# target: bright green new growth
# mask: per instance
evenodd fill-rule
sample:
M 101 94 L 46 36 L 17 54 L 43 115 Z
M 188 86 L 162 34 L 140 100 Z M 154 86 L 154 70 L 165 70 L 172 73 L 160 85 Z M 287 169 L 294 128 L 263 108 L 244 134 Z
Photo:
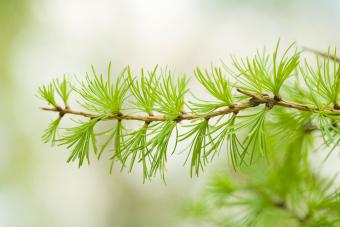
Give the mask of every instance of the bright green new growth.
M 52 83 L 48 85 L 43 85 L 43 86 L 38 88 L 38 94 L 42 99 L 47 101 L 48 103 L 49 104 L 53 106 L 53 107 L 57 107 L 57 104 L 55 100 L 55 96 L 54 91 L 55 93 L 55 88 L 53 87 L 53 83 Z
M 133 76 L 130 70 L 131 69 L 128 69 L 128 73 L 131 86 L 131 92 L 135 99 L 136 100 L 131 103 L 139 110 L 148 114 L 152 114 L 152 113 L 154 109 L 156 97 L 156 90 L 154 89 L 150 89 L 150 88 L 159 86 L 158 85 L 158 83 L 156 74 L 158 66 L 156 66 L 152 72 L 148 72 L 148 75 L 145 75 L 144 70 L 144 69 L 141 70 L 141 74 L 140 81 L 136 80 Z
M 340 89 L 340 63 L 333 63 L 336 58 L 336 50 L 333 57 L 330 55 L 330 51 L 328 51 L 328 58 L 317 58 L 317 65 L 315 70 L 306 60 L 305 63 L 305 69 L 301 66 L 301 72 L 303 76 L 305 82 L 310 89 L 310 94 L 312 97 L 315 104 L 321 107 L 326 106 L 330 104 L 336 109 L 340 109 L 338 102 Z
M 246 118 L 243 123 L 241 122 L 239 127 L 249 127 L 249 129 L 248 134 L 244 140 L 242 153 L 240 154 L 241 160 L 242 161 L 246 160 L 246 156 L 248 155 L 249 163 L 250 165 L 252 163 L 255 155 L 259 155 L 260 157 L 265 156 L 268 151 L 268 144 L 267 146 L 268 141 L 266 137 L 265 129 L 264 127 L 265 121 L 265 117 L 267 112 L 265 108 L 256 113 L 246 116 L 240 116 Z
M 111 161 L 121 163 L 122 168 L 131 171 L 134 165 L 141 163 L 145 178 L 150 178 L 159 172 L 163 178 L 172 138 L 175 143 L 170 153 L 174 153 L 178 142 L 185 140 L 192 140 L 188 147 L 187 163 L 189 163 L 191 175 L 198 175 L 207 163 L 212 160 L 225 144 L 232 163 L 235 168 L 243 165 L 247 166 L 264 157 L 274 148 L 267 138 L 269 134 L 266 126 L 275 116 L 273 108 L 279 112 L 284 112 L 285 107 L 293 108 L 290 116 L 302 111 L 311 112 L 308 122 L 323 133 L 325 144 L 334 148 L 339 142 L 339 129 L 337 124 L 339 120 L 338 101 L 340 82 L 339 63 L 332 61 L 331 57 L 325 58 L 322 64 L 319 58 L 316 71 L 305 61 L 305 65 L 299 65 L 300 52 L 295 51 L 289 56 L 292 45 L 279 58 L 279 41 L 272 56 L 257 53 L 253 60 L 247 58 L 239 63 L 234 57 L 233 62 L 236 72 L 227 67 L 224 73 L 221 68 L 212 66 L 210 70 L 202 70 L 197 67 L 194 73 L 197 79 L 206 90 L 216 101 L 204 101 L 200 98 L 186 104 L 185 97 L 188 81 L 186 77 L 174 77 L 170 70 L 159 70 L 157 66 L 151 71 L 146 73 L 141 69 L 141 77 L 137 79 L 127 66 L 116 78 L 112 78 L 110 63 L 106 78 L 92 69 L 92 75 L 87 74 L 84 81 L 72 86 L 65 76 L 61 82 L 57 80 L 46 86 L 39 87 L 39 95 L 49 103 L 59 114 L 59 118 L 52 122 L 43 135 L 43 141 L 65 145 L 72 150 L 68 161 L 78 160 L 81 167 L 85 158 L 89 163 L 91 147 L 98 159 L 113 146 L 113 153 L 109 154 Z M 284 82 L 294 73 L 300 71 L 306 84 L 300 96 L 311 96 L 315 106 L 305 103 L 297 103 L 304 108 L 294 106 L 294 102 L 284 106 L 281 95 L 282 91 L 289 97 L 293 97 L 297 89 Z M 61 119 L 65 114 L 74 114 L 90 117 L 89 121 L 78 121 L 76 127 L 58 130 Z M 77 102 L 91 113 L 78 112 L 74 113 L 67 104 L 71 92 L 78 97 Z M 129 129 L 125 127 L 124 120 L 135 120 L 144 121 L 144 125 L 139 129 Z M 102 132 L 95 130 L 96 126 L 109 119 L 116 121 L 111 128 Z M 248 102 L 239 103 L 234 100 L 240 100 L 234 89 L 242 88 L 241 92 L 251 98 Z M 191 125 L 183 125 L 183 127 L 189 126 L 190 130 L 180 134 L 178 122 L 193 121 Z M 126 109 L 146 113 L 143 115 L 128 115 Z M 55 93 L 62 99 L 65 108 L 60 107 L 57 103 Z M 185 105 L 194 112 L 189 113 L 185 110 Z M 62 131 L 59 139 L 57 131 Z M 265 103 L 265 107 L 256 107 Z M 321 98 L 326 101 L 318 102 Z M 226 74 L 231 73 L 231 77 Z
M 325 179 L 312 169 L 309 163 L 310 151 L 315 149 L 315 140 L 322 138 L 323 144 L 321 148 L 329 155 L 340 145 L 340 106 L 339 102 L 340 86 L 340 66 L 335 53 L 317 57 L 316 66 L 312 66 L 307 60 L 300 61 L 302 52 L 296 50 L 293 44 L 281 53 L 278 42 L 272 55 L 257 51 L 255 57 L 238 60 L 232 57 L 232 66 L 224 65 L 225 70 L 214 66 L 204 71 L 197 67 L 194 71 L 195 77 L 210 96 L 209 101 L 188 88 L 189 80 L 186 76 L 175 77 L 169 69 L 162 70 L 157 66 L 150 71 L 141 70 L 140 76 L 135 76 L 128 66 L 114 78 L 111 73 L 111 64 L 109 64 L 107 75 L 98 74 L 92 66 L 92 75 L 86 74 L 84 81 L 73 84 L 65 77 L 60 81 L 56 80 L 39 88 L 38 93 L 51 107 L 41 109 L 60 113 L 57 118 L 47 127 L 42 137 L 43 141 L 65 146 L 71 151 L 67 161 L 78 161 L 79 168 L 85 162 L 89 163 L 93 155 L 100 159 L 105 157 L 111 160 L 111 172 L 115 163 L 120 165 L 122 170 L 132 171 L 135 166 L 140 166 L 145 181 L 159 174 L 164 180 L 167 161 L 170 155 L 179 152 L 185 153 L 186 157 L 185 164 L 190 165 L 190 176 L 198 176 L 207 164 L 222 153 L 226 152 L 233 167 L 233 172 L 212 182 L 212 188 L 207 193 L 207 199 L 202 199 L 203 208 L 198 205 L 193 209 L 199 213 L 203 211 L 203 219 L 218 226 L 340 226 L 340 199 L 332 180 Z M 75 126 L 59 127 L 65 115 L 74 115 L 83 119 L 75 121 Z M 69 104 L 70 97 L 74 99 L 88 112 L 73 110 Z M 135 121 L 141 123 L 138 127 L 131 127 L 126 121 Z M 179 143 L 188 143 L 183 152 L 177 149 Z M 191 94 L 191 101 L 185 100 Z
M 200 112 L 207 113 L 219 108 L 223 107 L 228 106 L 233 103 L 230 83 L 227 79 L 226 75 L 224 75 L 221 68 L 211 66 L 211 73 L 207 69 L 203 73 L 198 66 L 194 72 L 196 78 L 204 87 L 218 102 L 204 101 L 199 98 L 195 98 L 199 101 L 197 103 L 193 102 L 189 102 L 194 106 L 191 109 L 196 112 Z
M 160 113 L 165 115 L 167 118 L 171 119 L 175 118 L 180 115 L 183 110 L 184 106 L 184 96 L 187 91 L 187 84 L 188 80 L 184 77 L 178 77 L 176 82 L 171 71 L 167 70 L 162 71 L 159 79 L 161 81 L 155 86 L 151 86 L 148 88 L 153 90 L 155 103 L 156 103 L 155 110 Z
M 53 82 L 54 87 L 57 92 L 59 96 L 62 100 L 64 104 L 65 108 L 66 107 L 68 106 L 68 102 L 71 91 L 72 91 L 68 84 L 66 77 L 64 76 L 63 80 L 61 81 L 60 81 L 57 79 L 54 81 Z
M 92 145 L 95 154 L 97 154 L 96 137 L 94 131 L 94 127 L 98 119 L 92 119 L 92 120 L 85 122 L 80 121 L 76 123 L 80 124 L 73 128 L 67 128 L 65 132 L 65 136 L 59 139 L 60 145 L 66 145 L 68 149 L 72 147 L 72 152 L 67 161 L 68 162 L 73 161 L 77 159 L 79 160 L 79 168 L 83 163 L 85 159 L 90 163 L 89 155 L 89 151 Z
M 42 136 L 43 143 L 44 142 L 46 143 L 51 142 L 53 146 L 54 145 L 56 140 L 56 135 L 59 124 L 61 120 L 60 116 L 59 118 L 58 118 L 50 123 L 48 127 L 49 128 L 46 128 Z
M 107 78 L 105 82 L 102 75 L 98 75 L 92 66 L 93 78 L 92 78 L 87 74 L 84 82 L 80 82 L 80 89 L 75 88 L 76 92 L 86 101 L 80 103 L 83 107 L 90 111 L 103 114 L 105 116 L 113 114 L 111 113 L 119 114 L 122 108 L 122 106 L 125 100 L 125 96 L 129 88 L 130 84 L 125 75 L 127 68 L 124 69 L 117 78 L 116 80 L 111 83 L 111 64 L 109 64 Z
M 274 52 L 271 57 L 263 51 L 262 54 L 257 50 L 256 54 L 253 59 L 248 58 L 248 57 L 244 60 L 238 61 L 234 56 L 232 60 L 233 65 L 236 70 L 228 69 L 231 73 L 241 85 L 245 89 L 259 93 L 266 92 L 272 92 L 275 99 L 280 99 L 280 90 L 284 83 L 289 77 L 299 64 L 300 53 L 296 51 L 290 56 L 288 56 L 289 51 L 293 48 L 294 44 L 290 45 L 283 54 L 281 58 L 278 57 L 279 51 L 279 45 L 280 41 L 277 42 L 276 48 Z

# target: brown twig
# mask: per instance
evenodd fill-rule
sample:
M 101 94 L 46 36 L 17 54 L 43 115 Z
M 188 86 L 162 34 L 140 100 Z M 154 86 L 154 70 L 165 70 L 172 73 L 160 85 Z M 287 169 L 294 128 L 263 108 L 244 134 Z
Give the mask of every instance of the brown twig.
M 271 108 L 276 105 L 299 110 L 303 111 L 316 112 L 320 110 L 314 106 L 308 105 L 272 98 L 267 95 L 261 95 L 240 89 L 237 89 L 237 91 L 252 98 L 249 101 L 236 103 L 222 109 L 216 110 L 211 112 L 207 114 L 187 113 L 183 113 L 178 116 L 174 119 L 169 120 L 175 120 L 178 122 L 185 120 L 191 120 L 200 118 L 204 118 L 209 119 L 218 116 L 225 115 L 231 113 L 237 113 L 242 110 L 254 107 L 261 104 L 265 104 Z M 101 120 L 132 120 L 148 122 L 159 121 L 165 121 L 170 119 L 163 115 L 132 115 L 112 114 L 112 115 Z M 97 118 L 101 116 L 90 113 L 79 111 L 73 110 L 69 108 L 60 108 L 62 107 L 53 108 L 43 107 L 42 110 L 47 111 L 57 112 L 63 116 L 66 114 L 76 115 L 91 118 Z M 340 111 L 330 108 L 322 111 L 327 114 L 340 115 Z

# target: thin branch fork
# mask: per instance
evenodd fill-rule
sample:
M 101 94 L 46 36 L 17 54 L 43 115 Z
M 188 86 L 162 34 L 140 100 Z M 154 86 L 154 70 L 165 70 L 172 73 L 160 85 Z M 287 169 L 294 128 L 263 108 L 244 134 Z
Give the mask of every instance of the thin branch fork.
M 330 59 L 340 63 L 340 57 L 336 56 L 333 57 L 331 54 L 327 53 L 317 50 L 307 47 L 303 47 L 304 50 L 315 54 L 323 57 L 328 58 L 330 57 Z
M 295 109 L 302 111 L 316 112 L 319 111 L 316 107 L 308 105 L 282 100 L 277 100 L 273 98 L 266 95 L 261 95 L 238 88 L 237 91 L 247 96 L 251 97 L 251 101 L 235 103 L 225 108 L 218 110 L 213 111 L 207 114 L 185 113 L 179 115 L 175 121 L 190 120 L 201 118 L 205 118 L 207 119 L 215 117 L 232 113 L 237 113 L 245 109 L 252 108 L 256 106 L 261 104 L 265 104 L 271 108 L 276 105 L 288 108 Z M 101 120 L 132 120 L 148 122 L 173 120 L 175 119 L 170 119 L 163 115 L 133 115 L 111 114 L 113 115 Z M 62 116 L 66 114 L 76 115 L 91 118 L 93 119 L 101 116 L 94 114 L 86 112 L 73 110 L 68 107 L 67 108 L 55 107 L 47 108 L 49 107 L 42 107 L 41 109 L 45 111 L 58 112 Z M 340 111 L 331 108 L 322 111 L 327 114 L 340 115 Z

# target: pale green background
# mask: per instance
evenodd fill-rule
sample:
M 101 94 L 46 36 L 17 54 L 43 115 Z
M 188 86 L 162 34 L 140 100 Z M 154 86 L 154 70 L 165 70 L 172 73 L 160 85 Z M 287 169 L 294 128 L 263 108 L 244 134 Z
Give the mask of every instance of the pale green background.
M 267 45 L 271 48 L 280 36 L 284 45 L 297 40 L 298 44 L 325 51 L 329 45 L 340 47 L 340 1 L 333 0 L 313 1 L 271 1 L 267 0 L 249 1 L 197 0 L 116 0 L 112 1 L 106 0 L 0 0 L 0 227 L 35 227 L 40 226 L 63 227 L 146 226 L 191 226 L 188 220 L 183 219 L 181 208 L 190 198 L 197 198 L 208 178 L 216 171 L 216 167 L 226 165 L 225 157 L 211 165 L 199 179 L 190 179 L 188 167 L 182 167 L 184 156 L 176 155 L 168 162 L 167 185 L 156 179 L 150 183 L 143 184 L 141 174 L 135 172 L 129 175 L 116 169 L 112 175 L 108 174 L 108 162 L 103 161 L 78 169 L 76 163 L 66 164 L 68 151 L 63 148 L 43 144 L 40 139 L 41 133 L 55 115 L 41 111 L 37 108 L 45 104 L 35 97 L 37 86 L 65 73 L 82 77 L 92 64 L 103 72 L 108 62 L 112 61 L 114 72 L 118 72 L 129 63 L 134 70 L 142 66 L 167 65 L 178 73 L 192 75 L 192 69 L 197 65 L 206 66 L 213 62 L 218 64 L 221 59 L 227 61 L 230 54 L 241 56 L 253 53 L 254 49 Z M 339 170 L 339 159 L 331 159 L 322 171 L 325 175 Z M 197 90 L 197 83 L 192 83 L 191 88 Z

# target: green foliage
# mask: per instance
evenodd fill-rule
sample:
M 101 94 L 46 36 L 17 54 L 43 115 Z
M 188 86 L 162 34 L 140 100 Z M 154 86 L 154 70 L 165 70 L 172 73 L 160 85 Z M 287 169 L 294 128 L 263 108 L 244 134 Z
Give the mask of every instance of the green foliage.
M 129 161 L 128 167 L 127 167 L 129 172 L 131 172 L 136 162 L 141 162 L 142 164 L 143 174 L 144 180 L 150 177 L 149 175 L 148 164 L 149 164 L 151 160 L 150 153 L 147 148 L 147 134 L 148 126 L 146 123 L 144 126 L 128 134 L 127 133 L 127 138 L 122 148 L 122 154 L 123 166 L 125 166 Z
M 84 100 L 79 103 L 85 108 L 96 113 L 100 113 L 104 115 L 110 115 L 113 113 L 119 114 L 122 110 L 122 106 L 125 100 L 125 96 L 129 88 L 130 84 L 125 75 L 128 68 L 125 68 L 120 74 L 115 81 L 111 82 L 111 64 L 109 64 L 108 69 L 107 78 L 105 82 L 102 74 L 99 75 L 98 76 L 93 66 L 92 69 L 93 78 L 87 74 L 85 78 L 85 82 L 80 82 L 80 88 L 75 90 L 83 99 Z
M 158 171 L 164 180 L 164 172 L 166 168 L 165 166 L 167 159 L 167 154 L 169 142 L 172 134 L 175 129 L 176 131 L 176 135 L 174 148 L 172 153 L 174 152 L 177 146 L 178 138 L 178 134 L 176 121 L 168 120 L 166 122 L 160 123 L 154 127 L 150 133 L 150 136 L 154 138 L 148 142 L 149 147 L 150 145 L 149 151 L 151 154 L 152 161 L 151 164 L 149 176 L 151 177 L 156 175 Z
M 340 63 L 336 61 L 336 49 L 334 52 L 334 56 L 330 56 L 330 51 L 328 51 L 328 57 L 320 59 L 321 58 L 317 58 L 317 64 L 315 69 L 305 60 L 305 68 L 301 67 L 301 72 L 303 76 L 305 82 L 309 90 L 315 104 L 320 107 L 324 107 L 330 104 L 334 106 L 338 106 L 338 102 L 340 89 Z
M 284 83 L 294 71 L 299 64 L 300 53 L 296 51 L 290 56 L 287 55 L 294 45 L 293 44 L 287 48 L 280 59 L 278 59 L 279 45 L 280 41 L 278 41 L 276 47 L 276 48 L 271 57 L 264 51 L 261 53 L 257 50 L 255 55 L 252 59 L 247 57 L 244 61 L 242 58 L 239 62 L 234 56 L 232 60 L 233 65 L 236 70 L 229 69 L 229 71 L 240 84 L 244 88 L 248 90 L 256 92 L 260 94 L 267 91 L 272 92 L 274 96 L 278 99 L 280 99 L 280 90 Z
M 154 109 L 158 112 L 165 115 L 168 118 L 172 119 L 177 117 L 183 112 L 184 104 L 185 104 L 184 100 L 184 96 L 187 91 L 187 85 L 188 81 L 186 77 L 178 77 L 176 81 L 173 78 L 172 72 L 169 70 L 165 70 L 161 72 L 160 80 L 157 87 L 152 87 L 154 96 L 154 100 L 157 105 Z
M 54 82 L 53 80 L 53 84 L 55 88 L 55 89 L 62 100 L 64 104 L 65 108 L 66 107 L 68 106 L 68 102 L 70 94 L 71 94 L 72 90 L 65 76 L 64 77 L 60 82 L 57 78 Z
M 299 63 L 299 59 L 300 55 L 299 53 L 295 51 L 295 53 L 290 57 L 286 56 L 291 48 L 292 48 L 294 44 L 288 47 L 288 48 L 284 53 L 279 62 L 277 62 L 277 58 L 279 45 L 279 41 L 278 41 L 275 52 L 274 51 L 273 58 L 273 68 L 272 72 L 273 76 L 273 82 L 271 86 L 271 89 L 273 93 L 276 97 L 280 97 L 279 93 L 281 88 L 283 84 L 288 78 L 294 70 L 295 70 Z
M 54 145 L 56 140 L 56 136 L 57 130 L 61 120 L 61 117 L 58 117 L 57 119 L 53 121 L 49 124 L 48 128 L 46 128 L 42 136 L 42 139 L 44 143 L 52 142 L 50 143 L 53 145 Z
M 265 127 L 264 126 L 266 113 L 267 109 L 266 108 L 254 114 L 244 116 L 240 116 L 240 118 L 243 118 L 238 127 L 241 128 L 245 127 L 248 128 L 247 135 L 242 144 L 243 149 L 240 154 L 240 163 L 248 164 L 252 163 L 254 159 L 262 157 L 267 155 L 268 149 L 268 139 L 265 137 L 268 135 L 265 131 Z
M 69 157 L 67 162 L 74 161 L 77 159 L 79 160 L 79 167 L 82 166 L 85 158 L 89 164 L 90 163 L 89 154 L 90 149 L 92 145 L 95 155 L 97 152 L 96 137 L 94 131 L 94 127 L 99 119 L 93 119 L 86 122 L 80 122 L 82 121 L 77 122 L 78 126 L 72 128 L 68 128 L 65 130 L 65 134 L 59 141 L 61 145 L 66 145 L 67 147 L 72 149 Z
M 205 69 L 204 73 L 197 67 L 194 72 L 197 79 L 204 87 L 214 98 L 218 100 L 217 102 L 204 101 L 200 98 L 196 98 L 199 102 L 193 104 L 192 110 L 196 112 L 200 112 L 207 113 L 219 108 L 231 105 L 233 101 L 233 96 L 232 96 L 230 83 L 223 74 L 221 68 L 211 66 L 211 72 Z
M 192 105 L 186 104 L 185 95 L 188 91 L 188 79 L 183 76 L 175 78 L 171 70 L 155 68 L 149 72 L 142 69 L 139 79 L 133 75 L 128 66 L 113 79 L 111 73 L 111 64 L 109 64 L 106 78 L 92 69 L 92 75 L 86 74 L 84 81 L 79 81 L 78 85 L 71 85 L 65 75 L 62 81 L 57 80 L 46 86 L 38 88 L 39 95 L 52 105 L 59 114 L 59 118 L 51 123 L 44 133 L 43 140 L 72 148 L 72 154 L 69 160 L 79 159 L 79 165 L 83 164 L 84 158 L 89 159 L 90 141 L 93 145 L 93 150 L 97 150 L 97 137 L 101 137 L 97 156 L 100 160 L 105 150 L 114 150 L 111 156 L 112 164 L 118 161 L 130 172 L 137 163 L 142 165 L 144 179 L 150 178 L 159 173 L 164 178 L 170 142 L 174 141 L 173 155 L 178 142 L 189 141 L 186 163 L 190 165 L 190 175 L 198 176 L 208 162 L 217 156 L 220 150 L 227 150 L 229 159 L 235 169 L 253 164 L 262 159 L 282 144 L 282 135 L 294 141 L 306 132 L 320 131 L 326 146 L 333 152 L 340 142 L 338 123 L 340 114 L 336 108 L 339 94 L 339 66 L 330 55 L 322 60 L 317 59 L 317 69 L 313 70 L 307 62 L 303 66 L 299 64 L 300 53 L 292 50 L 293 44 L 279 55 L 279 41 L 272 55 L 257 52 L 253 59 L 247 58 L 238 62 L 234 57 L 232 63 L 236 71 L 227 67 L 224 73 L 221 68 L 212 66 L 210 70 L 201 70 L 198 66 L 194 72 L 196 78 L 215 101 L 205 101 L 199 96 L 195 102 L 188 102 Z M 59 130 L 61 119 L 72 111 L 68 105 L 69 97 L 72 90 L 76 91 L 80 98 L 77 102 L 92 113 L 77 112 L 78 115 L 91 116 L 90 120 L 82 122 L 77 126 Z M 234 100 L 245 100 L 233 92 L 238 88 L 242 88 L 261 96 L 260 100 L 252 96 L 248 102 L 241 103 Z M 113 126 L 102 132 L 94 132 L 94 126 L 97 121 L 114 120 Z M 300 109 L 294 109 L 294 103 L 282 101 L 290 105 L 284 107 L 276 105 L 284 98 L 299 102 L 299 105 L 305 105 L 308 110 L 305 115 Z M 144 120 L 144 125 L 137 129 L 124 128 L 124 120 Z M 180 133 L 179 122 L 193 121 L 183 127 L 190 127 L 189 131 Z M 125 110 L 136 110 L 145 114 L 136 116 L 127 114 Z M 63 101 L 65 109 L 61 108 L 56 101 L 55 93 Z M 296 127 L 304 129 L 295 136 Z M 189 106 L 193 112 L 187 112 L 184 106 Z M 286 81 L 294 71 L 296 76 Z M 61 137 L 56 139 L 58 129 Z M 266 107 L 256 107 L 264 103 Z M 272 92 L 271 96 L 263 92 Z M 243 112 L 242 108 L 249 109 Z M 303 81 L 298 75 L 302 75 Z
M 111 156 L 111 161 L 112 159 L 110 170 L 111 173 L 113 167 L 114 161 L 119 160 L 117 161 L 123 162 L 122 152 L 122 144 L 124 144 L 123 135 L 123 131 L 124 129 L 121 121 L 116 121 L 118 122 L 114 123 L 114 127 L 111 128 L 102 132 L 96 134 L 97 137 L 106 137 L 102 143 L 100 147 L 99 151 L 97 154 L 98 159 L 100 159 L 106 149 L 110 144 L 111 141 L 113 141 L 113 153 Z
M 147 76 L 145 75 L 144 70 L 144 69 L 141 70 L 141 74 L 140 81 L 136 80 L 132 75 L 130 70 L 128 70 L 128 73 L 131 86 L 131 92 L 135 99 L 135 101 L 131 103 L 139 110 L 143 111 L 151 115 L 154 109 L 156 99 L 157 101 L 156 94 L 156 89 L 158 86 L 158 79 L 156 75 L 157 70 L 158 66 L 156 66 L 153 71 L 149 72 Z
M 321 177 L 318 173 L 313 171 L 305 157 L 306 152 L 311 148 L 312 144 L 308 143 L 312 132 L 305 132 L 303 123 L 306 116 L 296 115 L 289 124 L 289 127 L 293 127 L 297 131 L 289 131 L 295 135 L 288 135 L 282 132 L 278 132 L 279 137 L 283 135 L 291 137 L 274 149 L 278 152 L 268 154 L 268 158 L 272 161 L 270 163 L 263 160 L 256 163 L 250 166 L 244 166 L 236 172 L 230 170 L 227 175 L 219 175 L 213 178 L 203 197 L 199 200 L 198 204 L 193 204 L 195 210 L 197 206 L 206 209 L 199 213 L 192 213 L 197 221 L 201 221 L 201 226 L 205 226 L 208 222 L 214 226 L 281 226 L 338 226 L 340 221 L 339 216 L 339 212 L 340 198 L 334 180 Z M 279 131 L 280 126 L 271 130 L 275 133 Z M 276 121 L 274 118 L 272 125 Z
M 190 168 L 191 166 L 190 173 L 191 177 L 193 174 L 193 170 L 195 173 L 197 177 L 198 175 L 200 170 L 203 170 L 203 166 L 206 164 L 207 160 L 207 155 L 208 151 L 207 148 L 210 143 L 210 146 L 213 142 L 209 141 L 210 137 L 210 129 L 208 120 L 205 120 L 205 119 L 191 125 L 192 129 L 181 137 L 181 141 L 188 139 L 189 137 L 193 137 L 192 141 L 189 145 L 189 150 L 187 159 L 187 161 L 191 155 Z
M 197 226 L 215 226 L 277 226 L 290 226 L 294 227 L 303 226 L 339 226 L 340 222 L 339 216 L 340 200 L 339 192 L 333 189 L 334 181 L 315 176 L 312 172 L 305 170 L 301 172 L 297 175 L 293 172 L 296 178 L 294 181 L 282 181 L 278 174 L 286 173 L 288 169 L 282 168 L 287 162 L 271 164 L 258 163 L 239 172 L 213 178 L 204 196 L 194 207 L 199 206 L 205 210 L 198 213 L 191 213 L 195 218 L 196 222 L 200 222 Z M 278 189 L 287 189 L 283 195 Z
M 210 153 L 215 151 L 214 155 L 215 155 L 217 151 L 221 150 L 221 146 L 223 145 L 226 140 L 227 143 L 227 150 L 229 151 L 230 157 L 231 162 L 235 170 L 241 163 L 241 156 L 242 150 L 244 150 L 243 146 L 236 134 L 237 130 L 235 126 L 235 122 L 237 118 L 237 114 L 233 114 L 231 118 L 217 126 L 212 129 L 212 133 L 215 133 L 214 140 L 214 146 L 211 148 Z
M 44 85 L 38 88 L 38 94 L 43 100 L 47 101 L 48 104 L 53 106 L 56 107 L 57 107 L 57 104 L 55 98 L 55 91 L 52 83 L 51 83 L 47 85 Z
M 115 134 L 114 149 L 115 153 L 114 154 L 111 158 L 112 159 L 112 163 L 111 167 L 110 172 L 112 171 L 112 167 L 115 159 L 122 160 L 122 153 L 121 155 L 122 149 L 122 144 L 124 143 L 123 138 L 123 129 L 122 122 L 120 121 L 118 121 L 116 125 Z
M 280 55 L 278 42 L 272 54 L 257 51 L 254 57 L 239 60 L 232 58 L 232 67 L 225 66 L 225 72 L 219 67 L 211 66 L 210 70 L 195 69 L 194 76 L 213 100 L 209 100 L 202 94 L 197 95 L 192 90 L 194 101 L 186 101 L 185 96 L 188 91 L 188 80 L 185 76 L 175 77 L 172 71 L 156 67 L 150 71 L 142 69 L 139 76 L 134 76 L 128 66 L 113 79 L 111 75 L 111 64 L 109 64 L 106 78 L 92 69 L 92 75 L 87 74 L 84 80 L 71 85 L 67 77 L 38 88 L 38 95 L 53 107 L 42 109 L 59 113 L 59 117 L 50 123 L 42 137 L 43 141 L 64 145 L 71 150 L 68 162 L 77 160 L 80 167 L 86 160 L 89 164 L 91 151 L 99 160 L 106 151 L 113 152 L 108 155 L 112 162 L 110 171 L 116 162 L 130 173 L 137 164 L 141 166 L 144 180 L 149 179 L 159 174 L 164 179 L 168 157 L 176 152 L 178 143 L 187 142 L 185 164 L 190 166 L 190 176 L 198 176 L 204 169 L 205 165 L 223 152 L 227 153 L 233 169 L 228 175 L 215 178 L 204 196 L 192 210 L 201 216 L 203 227 L 208 223 L 218 226 L 340 226 L 340 197 L 333 180 L 324 178 L 310 166 L 310 151 L 316 148 L 316 141 L 322 140 L 321 150 L 328 156 L 338 148 L 340 143 L 340 109 L 339 104 L 340 82 L 340 65 L 335 55 L 327 54 L 317 58 L 315 70 L 307 60 L 300 65 L 300 52 L 293 50 L 294 43 Z M 61 127 L 61 120 L 68 114 L 79 115 L 89 120 L 76 121 L 76 126 Z M 74 90 L 78 96 L 77 102 L 89 112 L 72 110 L 68 103 L 70 94 Z M 130 120 L 142 122 L 139 127 L 132 127 L 125 122 Z M 61 100 L 64 105 L 63 109 L 56 100 Z M 100 122 L 104 129 L 96 125 Z

